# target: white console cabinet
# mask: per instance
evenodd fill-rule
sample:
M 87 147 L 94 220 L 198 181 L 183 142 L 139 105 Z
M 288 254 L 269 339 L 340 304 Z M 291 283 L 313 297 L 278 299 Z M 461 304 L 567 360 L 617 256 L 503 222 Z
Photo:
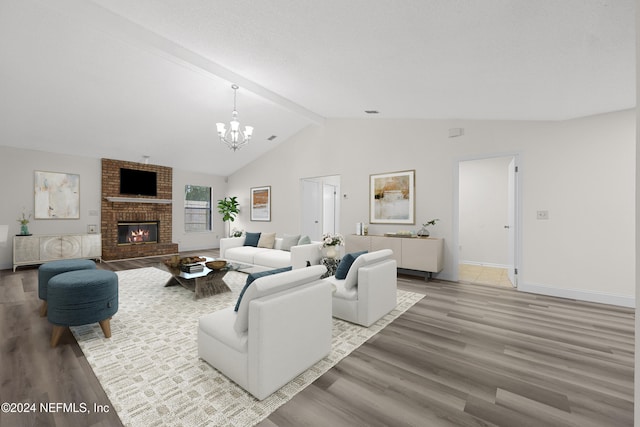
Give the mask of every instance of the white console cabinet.
M 15 236 L 13 240 L 13 272 L 18 266 L 27 265 L 41 264 L 48 261 L 66 259 L 77 259 L 84 258 L 101 260 L 102 253 L 101 244 L 101 234 L 70 234 L 66 235 L 47 235 Z
M 410 237 L 391 237 L 380 235 L 347 235 L 345 244 L 347 252 L 353 252 L 365 250 L 370 251 L 376 251 L 382 249 L 391 249 L 399 268 L 411 270 L 424 271 L 430 274 L 440 272 L 443 268 L 444 240 L 440 238 Z

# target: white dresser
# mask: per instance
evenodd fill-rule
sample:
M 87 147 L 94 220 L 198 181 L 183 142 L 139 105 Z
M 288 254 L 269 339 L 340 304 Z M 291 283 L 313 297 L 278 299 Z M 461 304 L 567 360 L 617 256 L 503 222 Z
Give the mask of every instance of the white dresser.
M 83 258 L 101 260 L 102 253 L 101 242 L 101 234 L 67 234 L 63 235 L 45 235 L 15 236 L 13 240 L 13 272 L 18 266 L 27 265 L 41 264 L 48 261 L 66 259 L 78 259 Z
M 444 240 L 440 238 L 422 237 L 391 237 L 379 235 L 346 235 L 345 248 L 346 252 L 353 252 L 365 250 L 370 252 L 382 249 L 391 249 L 394 254 L 393 256 L 397 263 L 398 268 L 428 272 L 428 278 L 433 273 L 440 272 L 443 268 L 444 244 Z

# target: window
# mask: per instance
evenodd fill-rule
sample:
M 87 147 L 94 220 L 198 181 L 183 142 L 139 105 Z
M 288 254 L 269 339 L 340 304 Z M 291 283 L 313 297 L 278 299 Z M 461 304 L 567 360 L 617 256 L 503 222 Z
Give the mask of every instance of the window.
M 184 219 L 186 232 L 193 232 L 210 231 L 212 228 L 211 223 L 212 214 L 211 207 L 211 187 L 189 185 L 185 185 L 185 212 Z

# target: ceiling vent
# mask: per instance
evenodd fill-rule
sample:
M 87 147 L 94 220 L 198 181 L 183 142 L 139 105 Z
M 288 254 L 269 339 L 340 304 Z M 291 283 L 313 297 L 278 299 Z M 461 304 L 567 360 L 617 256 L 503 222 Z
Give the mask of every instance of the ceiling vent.
M 272 141 L 278 137 L 276 135 L 272 135 L 266 139 L 269 141 Z
M 365 113 L 368 114 L 379 114 L 379 111 L 375 110 L 365 110 Z

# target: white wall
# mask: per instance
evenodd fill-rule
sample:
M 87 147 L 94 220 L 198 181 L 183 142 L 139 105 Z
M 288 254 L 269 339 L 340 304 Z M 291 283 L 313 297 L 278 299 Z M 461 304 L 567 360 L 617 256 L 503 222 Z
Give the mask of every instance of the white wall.
M 313 176 L 340 175 L 342 193 L 341 232 L 351 234 L 356 222 L 368 221 L 369 174 L 416 169 L 416 220 L 441 219 L 430 231 L 432 235 L 445 238 L 445 267 L 439 278 L 453 279 L 457 277 L 453 240 L 454 170 L 461 159 L 515 152 L 520 153 L 522 193 L 522 263 L 519 267 L 521 290 L 634 306 L 635 285 L 635 203 L 635 111 L 630 110 L 561 122 L 363 119 L 327 120 L 325 126 L 309 127 L 261 158 L 231 176 L 229 182 L 229 195 L 238 195 L 242 207 L 248 206 L 249 187 L 272 185 L 272 221 L 268 223 L 250 222 L 247 210 L 242 210 L 239 221 L 246 230 L 296 233 L 300 226 L 300 209 L 299 178 Z M 376 234 L 410 227 L 397 225 L 370 225 L 369 233 Z M 466 135 L 453 139 L 448 138 L 448 128 L 463 127 Z M 550 220 L 536 221 L 536 210 L 549 210 Z
M 30 220 L 29 231 L 34 234 L 86 233 L 88 224 L 96 224 L 100 228 L 101 163 L 99 159 L 12 148 L 0 146 L 0 195 L 2 202 L 0 206 L 0 231 L 3 225 L 10 226 L 7 241 L 0 234 L 0 269 L 9 269 L 12 265 L 12 237 L 20 232 L 17 220 L 24 208 L 31 213 L 34 208 L 34 170 L 80 174 L 80 219 L 52 220 Z M 214 229 L 208 233 L 184 233 L 183 219 L 184 215 L 184 184 L 213 186 L 214 205 L 217 199 L 223 198 L 226 192 L 226 184 L 223 177 L 212 175 L 199 174 L 173 169 L 173 192 L 174 199 L 173 210 L 173 241 L 180 244 L 179 250 L 203 249 L 219 246 L 216 237 L 223 234 L 223 224 L 214 206 Z
M 301 213 L 300 190 L 300 178 L 315 177 L 330 175 L 340 175 L 339 163 L 334 166 L 330 156 L 326 152 L 322 152 L 322 157 L 310 161 L 307 156 L 311 155 L 316 156 L 319 150 L 318 144 L 321 144 L 325 128 L 313 126 L 293 137 L 289 142 L 282 143 L 278 147 L 229 177 L 227 196 L 238 196 L 240 213 L 234 224 L 235 227 L 249 231 L 275 231 L 280 235 L 285 233 L 292 234 L 299 234 Z M 271 185 L 271 222 L 250 222 L 250 188 Z M 346 191 L 341 180 L 342 192 Z M 344 199 L 341 208 L 345 209 Z
M 0 242 L 0 269 L 12 268 L 12 240 L 14 235 L 19 233 L 19 224 L 17 220 L 24 208 L 32 214 L 34 210 L 34 170 L 80 174 L 80 219 L 56 219 L 36 220 L 32 218 L 28 224 L 30 233 L 35 234 L 81 233 L 87 233 L 87 225 L 96 224 L 99 230 L 100 222 L 101 170 L 100 159 L 63 155 L 46 152 L 0 147 L 0 186 L 2 193 L 0 207 L 0 225 L 9 225 L 9 238 L 5 245 Z
M 629 285 L 635 278 L 635 207 L 634 203 L 635 149 L 635 111 L 626 112 L 558 123 L 541 135 L 534 148 L 529 149 L 524 160 L 525 179 L 524 190 L 524 281 L 530 290 L 538 290 L 538 286 L 570 290 L 574 289 L 614 296 L 623 295 L 632 298 L 635 293 L 634 287 Z M 536 220 L 536 210 L 549 210 L 549 220 Z
M 173 220 L 173 242 L 178 244 L 181 251 L 204 249 L 215 247 L 219 247 L 219 238 L 225 237 L 226 229 L 221 217 L 217 212 L 217 201 L 226 196 L 227 185 L 224 177 L 173 169 L 173 198 L 174 202 L 172 206 Z M 212 187 L 213 221 L 212 230 L 204 232 L 190 232 L 188 233 L 184 231 L 184 197 L 186 185 L 194 185 Z
M 508 232 L 504 227 L 508 222 L 508 166 L 513 157 L 498 157 L 493 158 L 465 161 L 460 162 L 459 171 L 459 262 L 482 265 L 490 265 L 498 267 L 506 267 L 508 263 Z

